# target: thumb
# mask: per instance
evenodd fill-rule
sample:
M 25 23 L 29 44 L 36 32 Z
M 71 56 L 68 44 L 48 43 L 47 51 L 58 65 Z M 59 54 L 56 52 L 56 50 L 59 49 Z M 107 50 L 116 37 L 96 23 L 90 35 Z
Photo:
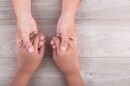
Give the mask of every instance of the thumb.
M 34 51 L 34 48 L 29 38 L 29 36 L 24 36 L 23 39 L 24 45 L 27 51 L 31 53 Z
M 67 35 L 63 34 L 65 35 L 62 35 L 60 48 L 61 51 L 66 51 L 68 47 L 68 39 Z
M 43 45 L 42 45 L 39 50 L 40 56 L 42 59 L 44 56 L 45 46 Z

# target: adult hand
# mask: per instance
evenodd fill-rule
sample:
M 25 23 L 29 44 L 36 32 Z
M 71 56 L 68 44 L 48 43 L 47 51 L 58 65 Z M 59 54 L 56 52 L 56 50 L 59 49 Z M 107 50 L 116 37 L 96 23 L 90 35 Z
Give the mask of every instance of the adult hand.
M 76 46 L 77 42 L 77 35 L 75 27 L 76 29 L 75 24 L 75 23 L 74 19 L 60 18 L 57 25 L 57 35 L 60 36 L 61 36 L 61 40 L 60 49 L 62 51 L 66 51 L 68 46 L 68 42 L 70 38 L 75 44 Z
M 26 47 L 27 51 L 29 51 L 31 54 L 34 50 L 34 47 L 32 45 L 32 43 L 31 43 L 29 38 L 35 34 L 39 33 L 38 32 L 36 23 L 34 19 L 32 18 L 27 19 L 29 18 L 22 20 L 18 20 L 17 22 L 16 37 L 16 41 L 18 46 L 20 42 L 23 41 L 23 45 Z

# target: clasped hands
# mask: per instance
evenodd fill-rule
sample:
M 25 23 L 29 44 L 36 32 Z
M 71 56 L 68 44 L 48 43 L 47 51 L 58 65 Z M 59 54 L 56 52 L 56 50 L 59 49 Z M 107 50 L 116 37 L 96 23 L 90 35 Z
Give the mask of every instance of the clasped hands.
M 44 60 L 45 44 L 45 37 L 41 34 L 37 34 L 39 35 L 36 35 L 32 37 L 30 37 L 30 41 L 32 44 L 34 48 L 34 51 L 30 53 L 31 52 L 28 52 L 22 41 L 17 45 L 19 45 L 18 50 L 18 57 L 19 63 L 18 70 L 21 70 L 27 73 L 28 74 L 33 74 L 34 72 L 39 66 L 42 60 L 43 58 Z M 60 49 L 61 37 L 56 36 L 54 37 L 53 37 L 50 43 L 52 47 L 53 51 L 53 58 L 55 62 L 61 71 L 66 75 L 79 71 L 78 62 L 78 51 L 76 46 L 74 42 L 70 39 L 69 38 L 68 46 L 66 51 L 61 51 Z

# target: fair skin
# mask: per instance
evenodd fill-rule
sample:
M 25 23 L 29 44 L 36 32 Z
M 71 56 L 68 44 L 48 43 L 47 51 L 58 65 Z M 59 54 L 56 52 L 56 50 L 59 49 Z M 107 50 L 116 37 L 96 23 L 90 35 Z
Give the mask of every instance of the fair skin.
M 79 7 L 80 0 L 62 0 L 62 8 L 61 15 L 58 21 L 57 28 L 57 34 L 60 34 L 61 38 L 62 37 L 60 46 L 60 50 L 62 51 L 66 51 L 68 46 L 68 41 L 70 38 L 75 42 L 73 43 L 77 44 L 77 36 L 75 24 L 75 16 L 77 11 L 78 5 Z
M 32 44 L 29 39 L 29 38 L 35 34 L 39 33 L 38 32 L 37 26 L 36 22 L 32 16 L 31 11 L 31 0 L 12 0 L 14 8 L 14 9 L 16 16 L 17 21 L 16 34 L 16 40 L 17 46 L 21 40 L 22 42 L 23 40 L 23 44 L 26 48 L 28 52 L 29 51 L 30 53 L 34 51 L 34 48 Z M 42 40 L 44 39 L 44 35 L 43 34 L 40 38 L 41 42 L 40 43 L 41 46 L 43 44 Z
M 34 51 L 34 48 L 29 39 L 30 36 L 35 34 L 38 33 L 37 26 L 36 22 L 32 16 L 31 11 L 31 0 L 12 0 L 13 2 L 14 9 L 16 16 L 17 20 L 16 39 L 17 44 L 19 44 L 20 41 L 23 41 L 23 45 L 24 44 L 26 48 L 30 53 Z M 80 0 L 63 0 L 62 3 L 62 10 L 61 15 L 58 22 L 57 26 L 57 30 L 56 31 L 58 35 L 59 33 L 62 38 L 60 46 L 60 50 L 62 51 L 66 51 L 66 50 L 68 46 L 68 42 L 69 38 L 73 39 L 73 40 L 76 45 L 77 41 L 77 36 L 75 26 L 75 16 Z M 41 41 L 44 37 L 45 36 L 41 36 Z
M 68 83 L 68 86 L 84 86 L 83 81 L 80 74 L 78 64 L 78 56 L 77 51 L 78 53 L 76 46 L 75 46 L 73 41 L 71 40 L 69 40 L 68 47 L 66 51 L 64 52 L 60 51 L 60 41 L 58 37 L 54 37 L 51 42 L 51 44 L 53 48 L 53 58 L 55 62 L 61 71 L 62 71 L 66 78 Z M 18 66 L 18 70 L 13 81 L 11 86 L 28 86 L 29 80 L 30 80 L 32 75 L 39 66 L 41 62 L 42 58 L 43 59 L 45 48 L 44 43 L 41 47 L 39 44 L 40 39 L 40 35 L 38 35 L 30 42 L 32 43 L 34 48 L 34 52 L 30 54 L 29 52 L 26 52 L 26 49 L 22 42 L 20 42 L 18 52 L 18 59 L 19 63 Z M 45 43 L 45 40 L 42 42 Z

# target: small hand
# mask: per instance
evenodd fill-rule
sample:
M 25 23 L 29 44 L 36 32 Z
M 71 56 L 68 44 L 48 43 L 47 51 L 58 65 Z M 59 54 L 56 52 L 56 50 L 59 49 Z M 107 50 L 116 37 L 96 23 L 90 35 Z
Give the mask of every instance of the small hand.
M 45 47 L 44 42 L 45 44 L 45 39 L 40 43 L 44 43 L 43 44 L 42 46 L 39 45 L 40 39 L 40 35 L 35 35 L 37 36 L 33 38 L 32 37 L 31 42 L 34 48 L 34 51 L 31 53 L 27 52 L 27 51 L 22 41 L 20 42 L 18 50 L 18 54 L 19 66 L 19 70 L 22 70 L 28 73 L 33 73 L 39 66 L 44 55 Z
M 64 51 L 60 51 L 60 39 L 58 37 L 54 37 L 51 42 L 51 44 L 53 48 L 53 55 L 54 61 L 55 61 L 57 65 L 64 74 L 66 75 L 76 72 L 74 71 L 79 71 L 78 62 L 78 51 L 73 41 L 69 39 L 68 42 L 68 46 L 67 50 L 63 52 Z
M 62 40 L 61 38 L 60 50 L 62 51 L 66 51 L 67 47 L 68 47 L 68 43 L 69 39 L 72 39 L 76 46 L 77 42 L 77 35 L 75 27 L 75 23 L 74 19 L 60 18 L 57 25 L 57 35 L 60 36 L 61 36 Z
M 55 62 L 61 71 L 63 72 L 68 83 L 68 86 L 84 86 L 84 83 L 79 70 L 78 59 L 78 51 L 76 47 L 74 42 L 70 39 L 68 41 L 68 46 L 67 50 L 63 52 L 63 51 L 60 50 L 60 39 L 58 37 L 54 37 L 51 42 L 51 43 L 53 50 L 53 58 Z

